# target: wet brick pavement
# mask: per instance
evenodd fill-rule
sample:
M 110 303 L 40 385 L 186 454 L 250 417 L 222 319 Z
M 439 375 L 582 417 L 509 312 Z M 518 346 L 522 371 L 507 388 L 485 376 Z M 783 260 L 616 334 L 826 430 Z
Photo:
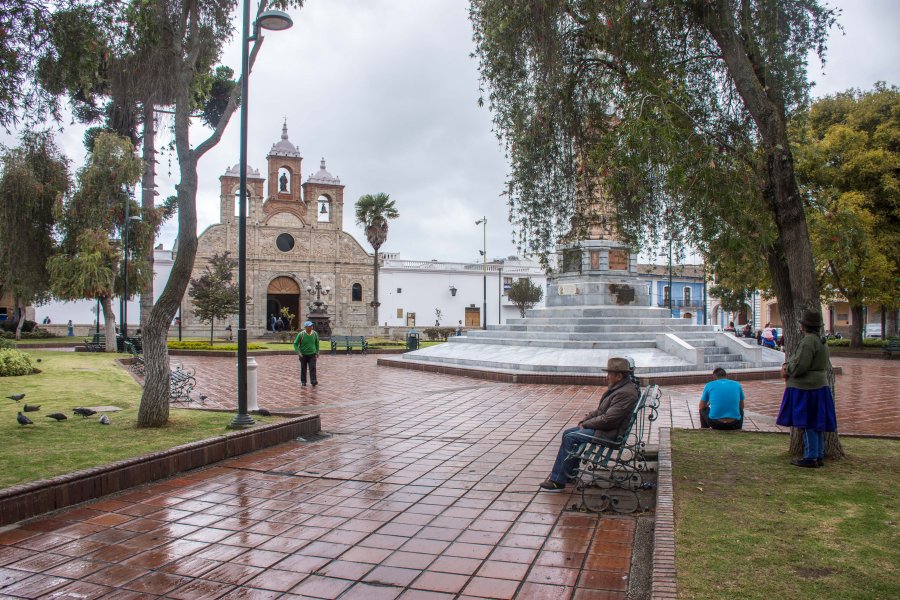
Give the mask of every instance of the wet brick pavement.
M 259 358 L 260 405 L 271 410 L 320 413 L 323 427 L 333 437 L 314 443 L 289 443 L 0 531 L 0 596 L 70 598 L 339 598 L 343 599 L 538 598 L 625 598 L 635 522 L 630 516 L 598 516 L 566 510 L 578 499 L 572 494 L 540 494 L 535 491 L 553 461 L 560 431 L 596 405 L 604 389 L 585 386 L 508 384 L 375 366 L 374 356 L 323 356 L 318 387 L 299 388 L 297 359 L 287 356 Z M 836 359 L 846 370 L 839 380 L 839 419 L 843 429 L 885 433 L 898 431 L 897 367 L 888 362 Z M 233 407 L 234 359 L 178 358 L 198 371 L 197 393 L 208 395 L 207 407 Z M 749 429 L 770 429 L 781 393 L 779 381 L 746 383 Z M 691 426 L 700 385 L 667 388 L 659 423 Z M 872 419 L 856 415 L 860 397 L 882 411 Z M 846 388 L 857 396 L 841 399 Z

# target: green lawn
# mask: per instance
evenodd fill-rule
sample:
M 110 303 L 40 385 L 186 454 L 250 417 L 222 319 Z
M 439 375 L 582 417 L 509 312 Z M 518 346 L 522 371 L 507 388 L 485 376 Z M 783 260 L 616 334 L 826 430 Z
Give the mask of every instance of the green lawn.
M 79 344 L 83 343 L 84 336 L 80 337 L 76 336 L 72 337 L 61 336 L 63 337 L 31 338 L 24 338 L 20 340 L 16 340 L 12 338 L 6 338 L 11 342 L 20 346 L 24 346 L 49 343 L 66 343 Z
M 190 410 L 172 409 L 169 426 L 158 429 L 137 429 L 135 423 L 141 388 L 127 372 L 113 362 L 117 356 L 103 353 L 78 353 L 36 350 L 28 353 L 35 359 L 40 358 L 41 362 L 35 365 L 44 372 L 36 375 L 0 378 L 0 473 L 0 488 L 100 465 L 170 447 L 223 434 L 232 418 L 232 414 Z M 112 424 L 105 426 L 98 423 L 99 415 L 84 419 L 71 413 L 75 406 L 117 405 L 123 411 L 108 414 Z M 15 414 L 26 403 L 41 406 L 41 410 L 27 414 L 34 422 L 34 426 L 19 426 Z M 45 415 L 60 411 L 68 416 L 68 420 L 57 422 Z M 25 392 L 27 397 L 18 404 L 5 396 Z M 255 417 L 259 423 L 272 422 L 278 418 Z
M 897 484 L 900 467 L 900 440 L 841 438 L 849 457 L 817 469 L 802 469 L 789 465 L 787 436 L 782 435 L 678 430 L 673 433 L 673 447 L 678 585 L 680 598 L 805 599 L 900 598 L 900 507 Z

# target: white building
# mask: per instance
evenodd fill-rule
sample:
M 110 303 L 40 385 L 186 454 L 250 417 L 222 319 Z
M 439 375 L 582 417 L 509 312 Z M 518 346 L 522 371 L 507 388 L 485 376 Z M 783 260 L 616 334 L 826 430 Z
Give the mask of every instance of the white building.
M 506 292 L 517 279 L 528 278 L 546 292 L 546 275 L 538 263 L 514 257 L 492 260 L 486 264 L 409 260 L 400 259 L 397 254 L 386 253 L 379 271 L 379 324 L 389 327 L 433 327 L 439 322 L 441 327 L 455 327 L 460 320 L 469 329 L 483 326 L 485 313 L 489 324 L 505 323 L 506 319 L 520 316 L 518 308 L 510 302 Z M 542 301 L 536 307 L 544 306 Z
M 44 321 L 45 317 L 50 317 L 51 327 L 41 325 L 59 335 L 66 335 L 65 330 L 67 322 L 71 320 L 76 326 L 75 336 L 87 335 L 96 326 L 97 312 L 97 300 L 80 300 L 71 302 L 57 301 L 52 301 L 46 304 L 34 307 L 34 320 L 40 324 Z M 164 250 L 161 244 L 154 249 L 154 301 L 160 296 L 167 281 L 173 265 L 172 250 Z M 139 326 L 140 318 L 139 296 L 135 296 L 128 303 L 127 313 L 129 334 Z M 112 300 L 113 311 L 116 315 L 116 323 L 120 323 L 120 301 L 117 297 Z M 101 317 L 100 324 L 102 328 L 103 322 Z

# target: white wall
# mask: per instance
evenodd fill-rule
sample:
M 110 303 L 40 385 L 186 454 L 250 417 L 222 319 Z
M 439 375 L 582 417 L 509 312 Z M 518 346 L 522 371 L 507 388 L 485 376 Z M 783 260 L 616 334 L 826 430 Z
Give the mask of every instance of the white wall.
M 82 300 L 70 302 L 56 301 L 35 307 L 35 321 L 41 323 L 45 317 L 49 316 L 53 324 L 64 324 L 71 319 L 75 325 L 94 325 L 96 319 L 95 308 L 97 304 L 96 300 Z M 159 297 L 168 279 L 173 263 L 171 250 L 154 250 L 154 301 Z M 128 304 L 127 314 L 130 334 L 133 327 L 137 327 L 140 321 L 140 315 L 139 296 L 135 296 Z M 112 308 L 116 318 L 116 323 L 119 324 L 119 298 L 114 298 L 112 302 Z
M 388 262 L 379 271 L 379 326 L 406 326 L 408 313 L 415 313 L 415 324 L 417 328 L 433 327 L 435 323 L 435 309 L 439 308 L 443 314 L 439 322 L 442 327 L 454 327 L 461 319 L 465 324 L 465 308 L 473 305 L 483 311 L 484 297 L 484 275 L 480 265 L 467 265 L 459 263 L 434 263 L 432 268 L 426 261 L 413 265 L 413 261 L 398 261 L 407 265 L 402 268 Z M 486 280 L 488 324 L 505 323 L 508 318 L 519 317 L 518 309 L 510 303 L 506 295 L 498 295 L 503 286 L 501 277 L 512 277 L 513 281 L 526 276 L 546 291 L 546 276 L 536 273 L 537 269 L 509 268 L 501 271 L 496 264 L 489 264 Z M 457 288 L 455 296 L 451 295 L 450 286 Z M 544 306 L 542 301 L 536 307 Z

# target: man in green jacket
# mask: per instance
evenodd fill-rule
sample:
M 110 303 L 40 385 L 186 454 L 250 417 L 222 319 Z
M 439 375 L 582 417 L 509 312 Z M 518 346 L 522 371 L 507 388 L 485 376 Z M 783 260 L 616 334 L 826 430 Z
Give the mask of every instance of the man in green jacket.
M 300 372 L 301 386 L 305 388 L 307 379 L 307 368 L 309 371 L 309 376 L 310 382 L 313 387 L 317 386 L 316 362 L 319 351 L 319 336 L 313 329 L 313 323 L 307 320 L 304 324 L 304 329 L 296 337 L 293 344 L 295 352 L 297 352 L 299 356 L 301 371 Z

